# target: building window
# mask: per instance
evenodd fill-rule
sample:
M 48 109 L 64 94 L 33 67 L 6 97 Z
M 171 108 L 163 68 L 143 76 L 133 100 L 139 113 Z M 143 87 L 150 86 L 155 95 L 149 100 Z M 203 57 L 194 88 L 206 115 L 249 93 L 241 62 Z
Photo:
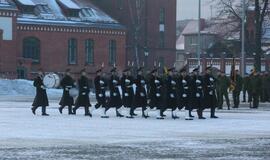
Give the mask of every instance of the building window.
M 117 3 L 118 9 L 122 10 L 124 5 L 124 4 L 123 0 L 117 0 Z
M 68 63 L 71 64 L 76 64 L 77 62 L 77 40 L 73 38 L 72 38 L 68 40 Z
M 139 9 L 142 7 L 142 0 L 136 0 L 136 8 Z
M 114 40 L 110 40 L 109 45 L 109 64 L 112 65 L 116 64 L 116 41 Z
M 165 8 L 161 8 L 160 10 L 159 23 L 161 24 L 165 24 Z
M 164 48 L 165 46 L 165 32 L 164 31 L 160 31 L 160 37 L 159 46 L 160 48 Z
M 18 67 L 17 70 L 17 78 L 20 79 L 26 79 L 27 77 L 27 69 L 23 67 Z
M 159 57 L 159 60 L 158 58 L 160 68 L 164 68 L 165 66 L 165 61 L 164 57 Z
M 39 63 L 40 61 L 40 40 L 34 37 L 28 37 L 23 40 L 23 56 L 24 58 L 28 58 L 32 59 L 34 63 Z
M 94 64 L 94 41 L 92 39 L 88 39 L 85 41 L 85 45 L 86 59 L 86 63 L 89 64 Z

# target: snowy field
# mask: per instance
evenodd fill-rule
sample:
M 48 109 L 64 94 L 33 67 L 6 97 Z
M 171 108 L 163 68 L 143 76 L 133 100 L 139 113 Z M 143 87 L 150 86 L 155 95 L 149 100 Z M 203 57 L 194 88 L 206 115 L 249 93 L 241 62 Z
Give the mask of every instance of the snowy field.
M 64 114 L 60 115 L 58 111 L 58 104 L 62 91 L 60 90 L 48 90 L 50 105 L 48 109 L 49 117 L 44 117 L 40 116 L 40 109 L 36 110 L 38 115 L 33 116 L 30 109 L 35 92 L 31 81 L 19 80 L 0 80 L 0 160 L 73 160 L 77 159 L 84 160 L 92 159 L 101 160 L 117 160 L 160 159 L 170 160 L 174 159 L 181 160 L 212 160 L 266 160 L 270 159 L 270 104 L 262 104 L 258 110 L 250 110 L 248 104 L 241 104 L 240 109 L 234 110 L 218 110 L 217 115 L 220 119 L 210 119 L 208 109 L 205 113 L 206 120 L 202 120 L 184 121 L 184 112 L 177 113 L 181 118 L 177 120 L 170 119 L 170 111 L 166 112 L 167 118 L 164 120 L 155 120 L 156 112 L 151 110 L 149 119 L 144 119 L 139 116 L 134 119 L 116 118 L 114 109 L 109 111 L 110 119 L 100 119 L 100 110 L 95 110 L 92 118 L 83 116 L 83 109 L 78 110 L 78 115 L 67 116 L 67 110 L 64 110 Z M 139 109 L 135 112 L 140 115 L 141 111 Z M 91 101 L 94 105 L 94 99 L 91 95 Z
M 270 106 L 264 103 L 259 110 L 251 110 L 246 107 L 249 105 L 241 105 L 241 109 L 228 111 L 226 110 L 218 111 L 219 119 L 209 119 L 209 110 L 205 114 L 207 120 L 184 121 L 184 113 L 180 112 L 181 119 L 173 121 L 170 117 L 170 112 L 167 112 L 167 118 L 164 120 L 155 120 L 155 110 L 150 113 L 151 119 L 144 119 L 138 116 L 136 119 L 116 118 L 113 110 L 109 112 L 110 119 L 103 119 L 99 118 L 100 110 L 95 110 L 93 118 L 85 117 L 81 108 L 76 116 L 68 116 L 66 109 L 63 115 L 58 114 L 57 106 L 57 101 L 51 101 L 48 111 L 50 117 L 41 117 L 39 109 L 37 116 L 32 115 L 30 110 L 31 102 L 31 97 L 19 97 L 18 101 L 12 102 L 18 98 L 15 96 L 1 99 L 0 106 L 0 159 L 40 160 L 97 159 L 113 159 L 117 160 L 122 159 L 185 159 L 206 160 L 210 159 L 225 160 L 260 160 L 270 159 Z M 135 112 L 140 114 L 140 109 Z

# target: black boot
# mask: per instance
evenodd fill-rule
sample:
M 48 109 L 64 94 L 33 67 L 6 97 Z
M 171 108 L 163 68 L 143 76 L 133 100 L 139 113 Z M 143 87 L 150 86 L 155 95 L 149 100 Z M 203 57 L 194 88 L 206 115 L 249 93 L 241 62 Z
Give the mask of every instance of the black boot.
M 68 113 L 69 115 L 73 114 L 72 110 L 72 106 L 68 106 Z
M 77 107 L 75 106 L 72 110 L 74 115 L 76 115 L 76 113 Z
M 198 118 L 201 119 L 205 119 L 207 118 L 203 117 L 203 113 L 202 110 L 197 110 Z
M 46 113 L 46 106 L 42 106 L 42 116 L 48 116 L 50 115 Z
M 85 106 L 85 116 L 89 116 L 92 117 L 92 115 L 89 111 L 89 107 L 87 106 Z
M 64 106 L 60 106 L 59 109 L 60 114 L 62 114 L 62 113 Z
M 122 114 L 121 115 L 117 109 L 116 110 L 116 116 L 122 118 L 120 117 L 124 117 Z
M 136 116 L 138 115 L 134 113 L 135 109 L 136 108 L 131 108 L 130 113 L 130 115 L 135 116 Z
M 36 107 L 32 107 L 31 109 L 33 114 L 35 115 L 36 113 Z
M 214 118 L 215 119 L 219 117 L 215 116 L 215 108 L 213 108 L 215 107 L 211 108 L 211 114 L 210 118 Z

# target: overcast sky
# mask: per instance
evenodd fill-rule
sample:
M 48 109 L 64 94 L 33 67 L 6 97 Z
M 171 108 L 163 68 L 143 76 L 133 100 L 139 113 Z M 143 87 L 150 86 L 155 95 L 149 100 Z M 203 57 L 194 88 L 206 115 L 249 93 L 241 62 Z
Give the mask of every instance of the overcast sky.
M 177 20 L 190 19 L 198 19 L 198 1 L 200 0 L 177 0 Z M 211 5 L 209 4 L 209 0 L 205 0 L 201 0 L 202 6 L 201 15 L 202 13 L 202 18 L 210 18 L 211 16 Z M 213 12 L 212 11 L 214 17 L 214 10 Z M 206 2 L 208 1 L 208 3 Z

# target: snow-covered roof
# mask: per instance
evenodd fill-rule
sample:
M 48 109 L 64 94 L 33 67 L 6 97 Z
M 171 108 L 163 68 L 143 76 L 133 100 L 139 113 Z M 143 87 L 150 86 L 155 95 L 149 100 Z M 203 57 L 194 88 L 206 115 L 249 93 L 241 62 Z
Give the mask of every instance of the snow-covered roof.
M 98 8 L 94 5 L 88 0 L 31 0 L 35 5 L 34 13 L 28 14 L 30 13 L 25 13 L 21 11 L 21 12 L 18 16 L 17 22 L 21 24 L 26 24 L 57 25 L 74 26 L 81 27 L 79 26 L 85 27 L 88 25 L 89 27 L 94 26 L 99 27 L 124 29 L 124 27 L 117 21 Z M 60 2 L 73 9 L 77 8 L 79 11 L 79 17 L 68 17 L 63 11 L 59 5 L 59 1 Z
M 23 5 L 30 6 L 35 6 L 35 3 L 31 0 L 15 0 L 17 1 L 21 4 Z
M 4 10 L 9 9 L 7 10 L 12 10 L 17 9 L 14 3 L 10 3 L 9 1 L 5 0 L 0 0 L 0 9 Z
M 80 7 L 78 5 L 71 0 L 58 0 L 59 4 L 60 3 L 69 9 L 76 9 L 77 10 L 78 9 L 79 11 Z

